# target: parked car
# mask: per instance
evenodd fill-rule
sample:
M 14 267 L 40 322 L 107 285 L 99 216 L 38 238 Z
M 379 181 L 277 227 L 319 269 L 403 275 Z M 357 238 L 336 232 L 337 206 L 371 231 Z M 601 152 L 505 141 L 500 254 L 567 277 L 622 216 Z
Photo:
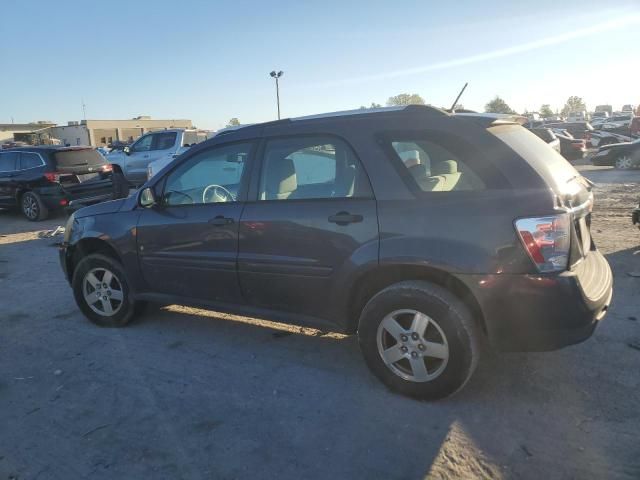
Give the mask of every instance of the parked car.
M 625 106 L 624 104 L 621 111 L 625 113 L 627 113 L 633 115 L 634 111 L 636 110 L 636 106 L 632 104 L 626 104 Z
M 172 157 L 164 157 L 149 163 L 147 170 L 147 180 L 149 179 L 162 170 L 162 169 L 175 160 L 179 155 L 176 155 Z M 250 124 L 245 124 L 243 125 L 239 125 L 229 126 L 219 130 L 215 132 L 211 132 L 208 134 L 210 139 L 211 138 L 216 135 L 223 135 L 235 130 L 239 128 L 244 128 Z M 181 152 L 183 154 L 186 149 Z
M 554 132 L 556 137 L 559 141 L 560 147 L 560 152 L 565 159 L 570 160 L 575 160 L 582 159 L 586 153 L 586 143 L 584 139 L 576 139 L 566 130 L 562 132 Z
M 634 139 L 629 135 L 624 135 L 611 131 L 601 130 L 597 130 L 597 129 L 586 134 L 585 140 L 588 145 L 594 148 L 611 144 L 628 142 Z
M 620 169 L 640 168 L 640 139 L 632 142 L 628 142 L 608 145 L 599 148 L 598 152 L 591 158 L 594 165 L 605 165 L 614 166 Z
M 568 162 L 510 116 L 483 114 L 449 114 L 437 108 L 415 105 L 374 111 L 360 110 L 289 119 L 241 128 L 197 145 L 171 163 L 131 197 L 82 209 L 69 219 L 60 251 L 61 264 L 82 313 L 99 326 L 126 326 L 147 301 L 207 306 L 219 310 L 356 333 L 367 365 L 390 389 L 418 398 L 431 399 L 448 396 L 466 385 L 478 362 L 481 336 L 486 336 L 494 347 L 506 350 L 548 350 L 583 341 L 590 336 L 606 312 L 612 295 L 612 275 L 608 263 L 591 240 L 589 225 L 593 199 L 590 185 Z
M 591 114 L 591 121 L 592 125 L 594 124 L 596 120 L 604 120 L 608 119 L 609 115 L 609 112 L 605 110 L 601 110 L 603 111 L 596 111 Z
M 191 146 L 209 138 L 209 132 L 195 130 L 173 129 L 151 132 L 141 136 L 137 141 L 130 146 L 125 146 L 122 151 L 115 151 L 108 155 L 108 160 L 114 165 L 114 172 L 115 176 L 122 175 L 131 185 L 139 185 L 145 182 L 147 178 L 147 168 L 149 163 L 161 159 L 174 159 Z
M 640 203 L 639 206 L 635 209 L 633 210 L 632 215 L 632 223 L 638 227 L 640 230 Z
M 595 113 L 599 113 L 604 112 L 609 116 L 613 113 L 613 109 L 611 105 L 599 105 L 595 107 Z
M 588 115 L 586 111 L 573 111 L 575 112 L 570 112 L 567 117 L 567 121 L 570 122 L 580 122 L 587 121 L 588 119 Z
M 621 114 L 612 116 L 605 122 L 600 125 L 601 129 L 609 130 L 622 129 L 628 130 L 633 114 Z
M 73 209 L 113 198 L 113 190 L 111 168 L 102 155 L 92 148 L 81 147 L 31 146 L 0 151 L 0 206 L 20 208 L 25 217 L 31 221 L 45 220 L 50 211 L 69 208 Z
M 536 128 L 532 128 L 529 130 L 548 144 L 548 145 L 559 153 L 561 152 L 561 146 L 559 140 L 551 129 L 538 127 Z
M 561 122 L 549 123 L 545 125 L 545 127 L 554 129 L 555 128 L 563 129 L 569 131 L 574 138 L 581 139 L 586 139 L 588 133 L 593 131 L 594 129 L 590 123 L 582 121 L 580 122 Z

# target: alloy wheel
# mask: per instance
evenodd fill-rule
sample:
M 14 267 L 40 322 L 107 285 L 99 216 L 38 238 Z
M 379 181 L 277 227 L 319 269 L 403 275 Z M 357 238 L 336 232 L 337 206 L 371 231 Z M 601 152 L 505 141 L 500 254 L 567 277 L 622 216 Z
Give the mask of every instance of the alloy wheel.
M 377 333 L 377 342 L 378 352 L 386 366 L 395 374 L 406 380 L 414 382 L 426 382 L 434 380 L 445 370 L 449 357 L 449 346 L 444 332 L 435 320 L 422 312 L 410 309 L 395 310 L 385 317 L 379 325 Z
M 31 194 L 24 194 L 22 201 L 23 212 L 28 219 L 32 220 L 38 218 L 39 208 L 36 199 Z
M 124 294 L 122 284 L 116 275 L 106 268 L 96 268 L 89 271 L 85 276 L 83 280 L 83 292 L 84 298 L 88 306 L 97 314 L 108 317 L 115 315 L 122 307 L 124 298 Z
M 631 157 L 627 155 L 623 155 L 623 156 L 618 157 L 615 162 L 615 164 L 616 168 L 621 169 L 628 169 L 632 168 L 632 161 Z

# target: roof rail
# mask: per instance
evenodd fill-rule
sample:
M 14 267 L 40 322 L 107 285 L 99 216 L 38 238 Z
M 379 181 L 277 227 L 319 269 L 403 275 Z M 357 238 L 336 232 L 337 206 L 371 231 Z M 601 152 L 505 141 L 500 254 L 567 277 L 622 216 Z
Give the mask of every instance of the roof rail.
M 375 108 L 362 108 L 350 110 L 330 112 L 305 116 L 291 118 L 291 121 L 302 121 L 307 120 L 327 118 L 348 116 L 357 115 L 366 115 L 378 113 L 383 113 L 403 111 L 424 110 L 428 110 L 441 113 L 446 114 L 443 110 L 429 105 L 405 105 L 401 106 L 395 106 Z

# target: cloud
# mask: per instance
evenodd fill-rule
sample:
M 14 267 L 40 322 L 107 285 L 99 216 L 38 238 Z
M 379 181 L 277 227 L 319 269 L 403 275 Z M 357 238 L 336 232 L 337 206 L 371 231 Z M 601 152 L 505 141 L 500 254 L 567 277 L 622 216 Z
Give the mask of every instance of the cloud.
M 588 27 L 508 47 L 470 56 L 413 68 L 330 81 L 316 84 L 315 87 L 328 87 L 341 86 L 414 75 L 487 61 L 539 49 L 564 43 L 576 39 L 593 35 L 627 26 L 640 24 L 640 14 L 632 14 L 607 21 Z

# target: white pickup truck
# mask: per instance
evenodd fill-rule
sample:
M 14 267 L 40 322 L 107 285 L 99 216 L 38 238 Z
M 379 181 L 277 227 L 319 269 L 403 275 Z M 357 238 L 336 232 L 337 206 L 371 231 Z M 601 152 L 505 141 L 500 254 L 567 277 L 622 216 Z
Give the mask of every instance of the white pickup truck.
M 147 181 L 147 167 L 152 162 L 162 160 L 168 163 L 188 149 L 192 145 L 199 143 L 213 136 L 213 132 L 198 130 L 174 129 L 155 131 L 144 134 L 131 145 L 120 151 L 113 151 L 107 157 L 107 161 L 113 165 L 114 174 L 122 174 L 129 184 L 139 185 Z

